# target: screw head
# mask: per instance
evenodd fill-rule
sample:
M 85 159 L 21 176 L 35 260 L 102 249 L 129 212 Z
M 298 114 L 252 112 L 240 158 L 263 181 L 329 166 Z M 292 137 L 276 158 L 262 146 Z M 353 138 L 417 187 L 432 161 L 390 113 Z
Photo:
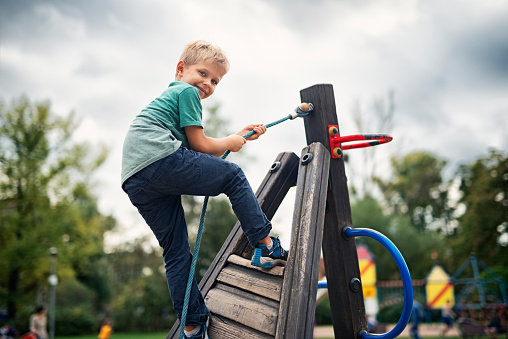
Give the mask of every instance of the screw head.
M 279 170 L 281 166 L 281 163 L 279 161 L 275 161 L 271 166 L 270 168 L 270 172 L 273 173 Z
M 305 153 L 307 154 L 303 155 L 301 161 L 302 165 L 306 165 L 312 161 L 313 157 L 313 153 Z
M 354 292 L 356 293 L 362 290 L 362 285 L 360 279 L 359 279 L 356 277 L 355 277 L 350 280 L 350 289 Z

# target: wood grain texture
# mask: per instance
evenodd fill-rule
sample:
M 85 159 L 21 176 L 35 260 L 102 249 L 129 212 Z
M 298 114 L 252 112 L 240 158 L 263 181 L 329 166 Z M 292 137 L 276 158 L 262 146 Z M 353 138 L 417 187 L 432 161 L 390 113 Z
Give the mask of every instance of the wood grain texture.
M 244 326 L 238 323 L 228 319 L 224 322 L 216 317 L 212 316 L 210 321 L 208 333 L 210 339 L 236 339 L 240 338 L 247 339 L 273 339 L 274 337 L 270 335 L 260 332 Z
M 286 267 L 279 311 L 279 321 L 277 327 L 276 338 L 290 338 L 294 339 L 307 338 L 312 338 L 314 325 L 314 318 L 319 268 L 328 182 L 330 155 L 321 143 L 313 143 L 302 151 L 302 160 L 312 156 L 312 160 L 307 163 L 302 161 L 299 168 L 299 172 L 293 219 L 289 258 Z
M 216 287 L 210 290 L 205 299 L 207 306 L 211 312 L 219 315 L 225 318 L 232 319 L 236 322 L 248 327 L 269 335 L 274 335 L 276 329 L 278 313 L 279 303 L 250 293 L 245 291 L 240 290 L 218 283 Z
M 347 182 L 343 158 L 335 159 L 330 160 L 329 189 L 327 195 L 327 205 L 324 224 L 323 239 L 323 254 L 328 285 L 328 291 L 335 337 L 350 339 L 356 339 L 359 331 L 367 328 L 363 296 L 361 292 L 353 292 L 349 287 L 349 283 L 352 278 L 360 278 L 358 259 L 354 239 L 347 240 L 342 236 L 341 231 L 344 226 L 353 227 Z M 307 143 L 321 142 L 330 152 L 328 133 L 328 125 L 338 125 L 340 130 L 335 104 L 335 100 L 332 86 L 327 84 L 320 84 L 302 90 L 300 94 L 302 102 L 313 102 L 314 110 L 310 116 L 304 119 Z
M 280 297 L 282 285 L 282 279 L 278 277 L 240 266 L 232 265 L 227 265 L 221 272 L 218 277 L 217 281 L 254 294 L 274 300 L 278 302 L 280 301 Z

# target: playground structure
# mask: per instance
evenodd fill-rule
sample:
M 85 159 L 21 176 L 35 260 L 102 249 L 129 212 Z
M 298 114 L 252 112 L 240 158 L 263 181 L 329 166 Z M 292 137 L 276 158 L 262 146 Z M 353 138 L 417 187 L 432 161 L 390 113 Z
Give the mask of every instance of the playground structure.
M 353 228 L 342 150 L 376 145 L 390 141 L 391 137 L 385 135 L 355 136 L 346 140 L 340 136 L 332 85 L 315 85 L 300 92 L 302 102 L 313 103 L 314 112 L 304 118 L 307 145 L 302 151 L 301 158 L 290 152 L 279 153 L 256 194 L 261 207 L 268 218 L 272 218 L 290 188 L 297 186 L 288 261 L 286 266 L 263 269 L 249 265 L 252 250 L 238 222 L 234 227 L 200 283 L 199 287 L 212 314 L 208 331 L 211 338 L 312 338 L 320 259 L 322 250 L 327 276 L 327 284 L 335 337 L 346 338 L 374 338 L 367 331 L 367 325 L 358 257 L 354 237 L 369 236 L 381 242 L 394 256 L 405 281 L 403 314 L 395 331 L 377 337 L 392 338 L 401 333 L 408 321 L 412 303 L 411 279 L 403 258 L 393 244 L 379 233 L 369 230 Z M 180 324 L 177 320 L 166 339 L 178 338 Z M 342 147 L 342 142 L 369 140 L 356 146 Z
M 425 321 L 429 323 L 432 321 L 431 310 L 440 310 L 448 303 L 457 317 L 457 321 L 461 329 L 466 326 L 477 326 L 480 333 L 484 333 L 484 324 L 488 323 L 493 313 L 508 309 L 508 298 L 504 281 L 483 262 L 473 254 L 455 271 L 454 275 L 449 275 L 442 266 L 436 263 L 430 269 L 425 279 L 418 280 L 412 279 L 414 297 L 425 305 L 426 309 Z M 404 301 L 403 294 L 403 281 L 376 281 L 375 286 L 375 292 L 369 292 L 377 295 L 378 306 L 379 310 L 402 303 Z M 366 302 L 367 314 L 370 313 Z M 364 286 L 364 298 L 366 293 Z M 375 266 L 374 262 L 371 267 Z
M 508 307 L 508 298 L 504 281 L 479 259 L 474 255 L 470 255 L 451 277 L 438 263 L 432 266 L 426 278 L 421 280 L 412 280 L 415 297 L 425 303 L 429 309 L 441 309 L 448 300 L 451 306 L 459 312 L 467 309 L 467 312 L 494 309 L 502 307 Z M 402 281 L 378 281 L 376 285 L 380 309 L 402 302 L 402 297 L 401 293 L 403 285 Z

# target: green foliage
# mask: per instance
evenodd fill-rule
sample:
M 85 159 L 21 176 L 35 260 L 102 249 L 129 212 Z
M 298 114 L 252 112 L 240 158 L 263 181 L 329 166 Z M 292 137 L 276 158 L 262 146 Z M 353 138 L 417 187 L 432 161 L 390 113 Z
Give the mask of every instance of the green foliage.
M 351 208 L 355 227 L 362 227 L 375 229 L 385 235 L 395 244 L 402 254 L 414 279 L 424 279 L 433 263 L 432 253 L 438 253 L 439 257 L 444 259 L 450 255 L 446 250 L 446 245 L 444 239 L 438 234 L 432 232 L 423 234 L 417 231 L 411 224 L 408 217 L 386 214 L 384 213 L 382 208 L 378 201 L 372 198 L 365 198 L 365 199 L 354 202 Z M 379 281 L 390 280 L 401 280 L 400 275 L 396 264 L 394 260 L 387 250 L 378 242 L 367 237 L 358 239 L 359 242 L 364 242 L 375 256 L 376 263 L 377 277 Z
M 177 317 L 172 308 L 166 280 L 163 260 L 159 249 L 155 250 L 145 249 L 139 241 L 135 243 L 127 243 L 117 248 L 108 255 L 109 266 L 112 288 L 114 292 L 112 301 L 109 308 L 108 313 L 112 315 L 115 329 L 119 331 L 145 331 L 149 332 L 167 330 Z
M 316 305 L 315 317 L 316 323 L 318 326 L 323 325 L 332 325 L 332 320 L 330 304 L 328 296 L 321 301 L 321 302 Z
M 395 157 L 391 159 L 393 174 L 393 178 L 386 182 L 378 178 L 377 181 L 383 193 L 388 204 L 395 214 L 410 215 L 412 224 L 421 232 L 425 231 L 428 226 L 437 218 L 442 217 L 445 212 L 447 193 L 447 186 L 443 184 L 441 172 L 446 164 L 445 160 L 441 160 L 432 155 L 421 152 L 417 152 L 408 154 L 402 157 Z
M 107 151 L 104 147 L 98 153 L 92 152 L 86 143 L 73 143 L 71 138 L 77 126 L 73 113 L 63 118 L 52 113 L 48 102 L 32 103 L 24 96 L 7 105 L 0 101 L 0 260 L 4 266 L 0 273 L 0 305 L 7 308 L 9 319 L 17 321 L 17 311 L 21 310 L 19 316 L 27 317 L 25 310 L 32 309 L 34 305 L 47 303 L 48 287 L 47 281 L 50 267 L 49 247 L 57 247 L 59 251 L 57 270 L 61 283 L 85 276 L 96 277 L 96 264 L 103 257 L 103 233 L 115 226 L 114 218 L 102 216 L 97 207 L 97 200 L 89 193 L 90 175 L 104 161 Z M 28 318 L 19 321 L 27 322 Z
M 501 266 L 508 267 L 507 241 L 502 241 L 502 237 L 507 238 L 508 228 L 508 157 L 504 154 L 491 150 L 489 156 L 479 159 L 472 164 L 462 166 L 459 171 L 459 176 L 461 180 L 460 190 L 462 194 L 461 202 L 466 207 L 466 211 L 459 219 L 460 225 L 456 233 L 452 238 L 453 249 L 458 258 L 467 258 L 472 252 L 489 266 Z
M 55 316 L 55 329 L 57 329 L 58 333 L 62 335 L 78 335 L 88 333 L 94 333 L 96 325 L 96 320 L 94 316 L 94 312 L 89 312 L 92 311 L 81 306 L 77 306 L 72 308 L 57 308 Z

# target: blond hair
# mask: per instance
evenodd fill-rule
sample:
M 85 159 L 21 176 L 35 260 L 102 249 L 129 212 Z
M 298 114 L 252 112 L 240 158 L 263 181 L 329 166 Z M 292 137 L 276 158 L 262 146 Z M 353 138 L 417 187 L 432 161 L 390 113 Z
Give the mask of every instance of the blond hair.
M 211 60 L 215 62 L 219 67 L 221 67 L 225 75 L 229 70 L 230 64 L 225 54 L 221 48 L 205 41 L 201 40 L 197 40 L 189 43 L 186 45 L 181 55 L 180 60 L 184 62 L 188 66 L 196 64 L 196 63 Z

